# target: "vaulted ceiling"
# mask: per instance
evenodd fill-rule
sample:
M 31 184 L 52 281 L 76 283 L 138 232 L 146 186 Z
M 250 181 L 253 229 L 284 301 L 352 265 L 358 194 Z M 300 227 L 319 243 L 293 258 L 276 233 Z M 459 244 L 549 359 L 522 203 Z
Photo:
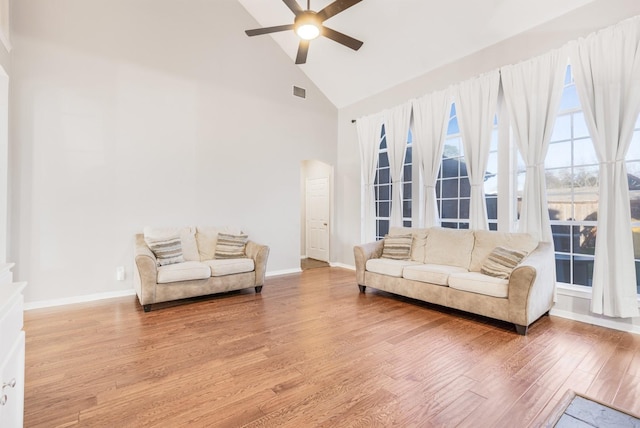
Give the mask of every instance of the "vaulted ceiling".
M 364 0 L 326 21 L 324 25 L 365 42 L 359 51 L 354 51 L 323 37 L 311 41 L 306 64 L 298 65 L 302 70 L 338 108 L 344 107 L 523 32 L 587 4 L 595 0 Z M 293 24 L 294 13 L 280 0 L 238 0 L 257 21 L 256 27 Z M 292 30 L 258 37 L 271 37 L 294 62 L 299 39 Z M 311 10 L 319 11 L 333 0 L 311 0 Z M 306 0 L 298 0 L 301 7 L 306 10 Z

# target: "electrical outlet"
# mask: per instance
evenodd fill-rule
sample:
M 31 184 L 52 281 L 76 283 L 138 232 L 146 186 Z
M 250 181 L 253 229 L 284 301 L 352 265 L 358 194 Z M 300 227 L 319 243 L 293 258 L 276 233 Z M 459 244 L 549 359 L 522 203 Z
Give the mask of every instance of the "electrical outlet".
M 125 279 L 125 267 L 123 266 L 118 266 L 116 270 L 116 280 L 119 281 L 124 281 Z

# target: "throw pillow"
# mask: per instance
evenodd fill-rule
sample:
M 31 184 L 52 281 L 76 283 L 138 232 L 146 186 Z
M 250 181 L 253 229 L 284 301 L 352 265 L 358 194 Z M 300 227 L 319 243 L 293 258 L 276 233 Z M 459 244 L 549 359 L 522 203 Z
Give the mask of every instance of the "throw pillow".
M 396 260 L 409 260 L 411 251 L 413 236 L 410 234 L 406 235 L 384 235 L 383 251 L 381 257 Z
M 484 262 L 481 268 L 481 273 L 487 275 L 499 278 L 508 279 L 513 270 L 527 254 L 527 252 L 503 247 L 495 247 Z
M 245 234 L 233 235 L 235 234 L 218 233 L 215 251 L 215 259 L 221 259 L 244 258 L 245 257 L 245 246 L 249 236 Z
M 184 261 L 180 236 L 175 236 L 171 237 L 157 239 L 145 238 L 146 243 L 154 254 L 156 256 L 158 265 L 161 266 L 184 262 Z

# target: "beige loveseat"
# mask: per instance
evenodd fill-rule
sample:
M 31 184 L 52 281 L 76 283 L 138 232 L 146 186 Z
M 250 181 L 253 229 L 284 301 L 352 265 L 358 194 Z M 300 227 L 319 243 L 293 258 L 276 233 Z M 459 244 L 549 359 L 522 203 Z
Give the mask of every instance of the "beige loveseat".
M 242 255 L 232 258 L 216 258 L 216 251 L 219 251 L 218 240 L 218 233 L 240 233 L 240 231 L 227 228 L 201 227 L 184 227 L 182 228 L 145 228 L 145 234 L 135 234 L 134 255 L 134 286 L 139 300 L 145 312 L 150 312 L 152 304 L 248 288 L 255 288 L 256 293 L 260 293 L 264 282 L 269 247 L 247 240 L 242 249 Z M 159 239 L 179 235 L 181 257 L 180 261 L 160 266 L 158 259 L 147 243 L 151 239 Z
M 392 228 L 389 235 L 413 235 L 410 256 L 405 260 L 395 260 L 381 257 L 384 244 L 383 240 L 354 247 L 357 282 L 363 294 L 367 286 L 415 299 L 513 323 L 518 333 L 525 335 L 530 324 L 549 311 L 553 304 L 555 283 L 554 272 L 554 250 L 551 243 L 536 241 L 528 234 L 462 230 L 439 228 L 420 229 L 412 228 Z M 524 251 L 526 255 L 506 279 L 485 275 L 481 271 L 489 256 L 496 247 L 500 247 Z

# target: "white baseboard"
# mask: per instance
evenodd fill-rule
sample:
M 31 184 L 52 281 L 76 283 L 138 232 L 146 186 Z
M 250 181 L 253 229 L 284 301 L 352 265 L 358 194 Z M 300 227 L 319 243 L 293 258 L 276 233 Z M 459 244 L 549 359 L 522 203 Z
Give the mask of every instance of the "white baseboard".
M 270 271 L 266 272 L 265 277 L 270 277 L 298 273 L 302 272 L 302 269 L 298 267 L 298 268 L 280 270 L 276 271 Z
M 585 323 L 594 325 L 632 333 L 636 334 L 640 334 L 640 325 L 635 325 L 614 319 L 602 318 L 595 316 L 576 313 L 563 310 L 551 309 L 549 313 L 550 315 Z
M 82 303 L 100 300 L 120 297 L 131 296 L 136 294 L 134 289 L 125 289 L 127 290 L 122 290 L 110 292 L 98 293 L 87 295 L 56 299 L 32 302 L 25 302 L 24 309 L 28 310 L 53 307 L 79 303 Z
M 356 270 L 355 266 L 344 264 L 343 263 L 331 262 L 330 265 L 332 267 L 337 267 L 355 271 Z

